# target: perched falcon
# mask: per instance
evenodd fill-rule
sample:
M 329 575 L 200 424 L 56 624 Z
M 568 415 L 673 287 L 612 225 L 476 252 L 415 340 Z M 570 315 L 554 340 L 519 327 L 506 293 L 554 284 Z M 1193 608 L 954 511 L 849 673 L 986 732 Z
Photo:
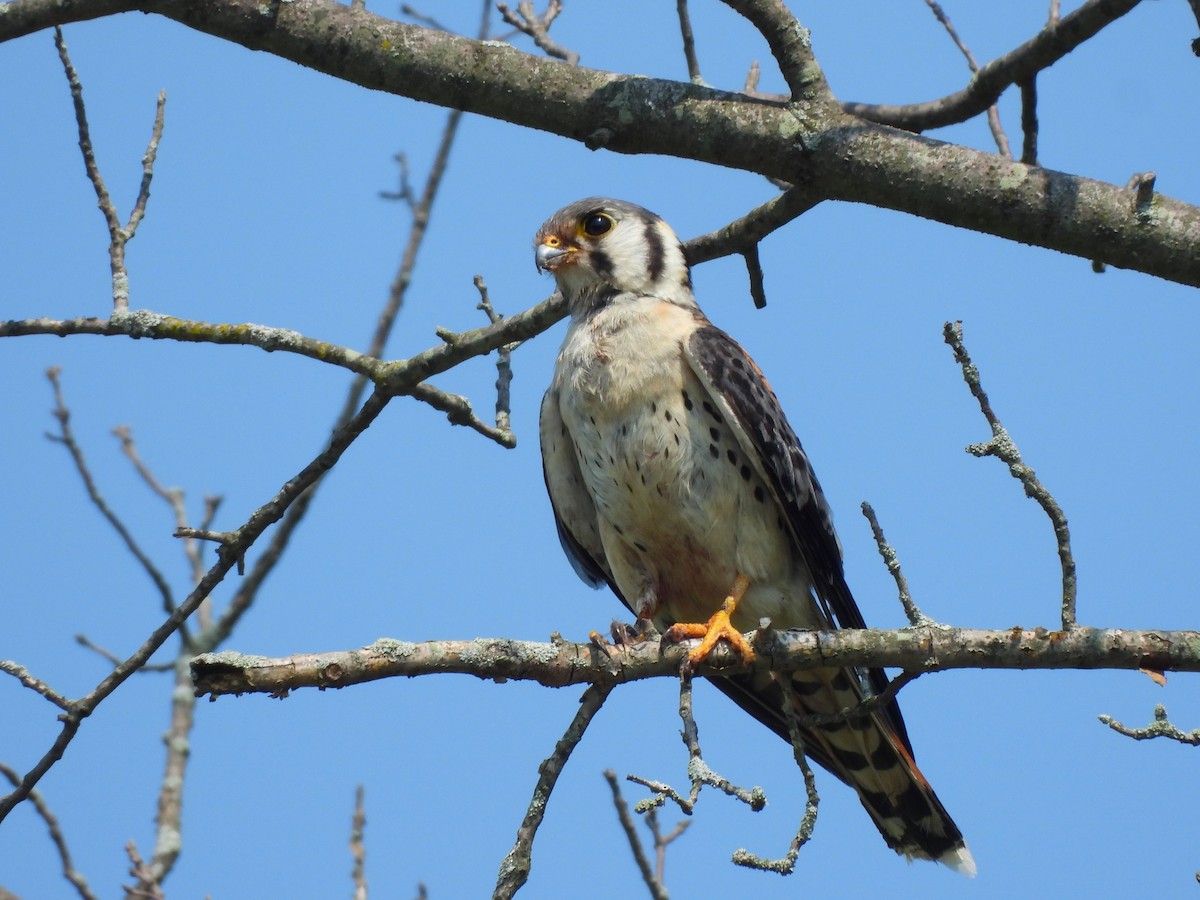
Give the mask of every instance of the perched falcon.
M 663 220 L 636 204 L 591 197 L 562 208 L 543 225 L 535 237 L 536 266 L 552 272 L 569 306 L 570 322 L 541 411 L 540 435 L 545 477 L 563 547 L 579 575 L 594 587 L 606 582 L 638 619 L 649 619 L 669 637 L 705 636 L 698 660 L 722 637 L 749 659 L 754 655 L 740 635 L 766 617 L 780 630 L 866 627 L 844 578 L 841 552 L 829 508 L 801 446 L 759 368 L 733 339 L 710 323 L 697 306 L 680 240 Z M 807 754 L 855 790 L 889 847 L 906 857 L 939 861 L 969 876 L 976 867 L 959 830 L 917 767 L 899 708 L 895 702 L 871 714 L 803 731 Z M 835 713 L 885 689 L 888 680 L 881 670 L 823 669 L 792 675 L 794 694 L 805 713 Z M 788 741 L 778 677 L 766 672 L 713 679 L 719 690 Z

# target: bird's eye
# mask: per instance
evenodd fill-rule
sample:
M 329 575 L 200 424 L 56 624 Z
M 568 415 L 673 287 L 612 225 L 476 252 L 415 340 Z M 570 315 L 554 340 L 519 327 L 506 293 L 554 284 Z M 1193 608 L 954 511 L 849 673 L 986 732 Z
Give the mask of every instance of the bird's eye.
M 600 236 L 610 231 L 615 223 L 611 217 L 602 213 L 593 213 L 584 218 L 581 224 L 582 231 L 589 236 L 595 237 Z

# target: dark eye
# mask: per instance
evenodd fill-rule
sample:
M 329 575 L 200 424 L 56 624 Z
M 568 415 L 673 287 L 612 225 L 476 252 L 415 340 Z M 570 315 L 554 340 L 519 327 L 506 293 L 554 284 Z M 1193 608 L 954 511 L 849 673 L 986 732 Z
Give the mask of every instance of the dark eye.
M 600 236 L 610 231 L 614 224 L 613 220 L 610 216 L 600 213 L 593 213 L 585 218 L 582 223 L 582 229 L 585 234 L 593 237 Z

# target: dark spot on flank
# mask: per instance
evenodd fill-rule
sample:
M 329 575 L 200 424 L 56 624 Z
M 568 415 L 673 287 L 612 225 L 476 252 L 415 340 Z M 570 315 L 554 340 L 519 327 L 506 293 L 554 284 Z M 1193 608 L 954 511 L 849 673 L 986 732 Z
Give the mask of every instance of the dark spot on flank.
M 703 401 L 703 408 L 717 423 L 721 423 L 723 420 L 709 401 Z
M 743 464 L 738 472 L 744 481 L 749 481 L 751 477 L 751 470 L 747 464 Z M 782 527 L 782 520 L 780 517 L 779 522 L 780 527 Z
M 689 411 L 693 409 L 693 404 L 687 392 L 683 390 L 682 395 L 683 399 L 685 408 Z
M 754 496 L 756 501 L 760 502 L 764 502 L 765 498 L 765 493 L 761 485 L 756 485 L 754 489 Z
M 639 542 L 635 542 L 635 546 L 640 552 L 645 553 L 649 551 L 644 545 Z
M 720 438 L 720 433 L 719 429 L 715 427 L 711 427 L 709 431 L 711 439 L 715 442 L 719 442 Z
M 726 451 L 726 455 L 728 460 L 731 464 L 736 466 L 738 461 L 737 455 L 735 451 L 731 449 Z
M 708 449 L 710 454 L 714 459 L 719 458 L 719 451 L 715 444 L 710 444 Z
M 669 409 L 664 412 L 665 419 L 669 422 L 673 420 L 673 417 L 671 412 Z

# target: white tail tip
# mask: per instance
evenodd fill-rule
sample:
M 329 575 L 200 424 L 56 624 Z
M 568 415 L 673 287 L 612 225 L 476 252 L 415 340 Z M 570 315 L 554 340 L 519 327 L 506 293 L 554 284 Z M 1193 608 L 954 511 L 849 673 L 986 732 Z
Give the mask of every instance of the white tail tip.
M 976 864 L 969 850 L 965 845 L 948 851 L 939 858 L 939 862 L 967 877 L 974 878 L 976 874 Z

